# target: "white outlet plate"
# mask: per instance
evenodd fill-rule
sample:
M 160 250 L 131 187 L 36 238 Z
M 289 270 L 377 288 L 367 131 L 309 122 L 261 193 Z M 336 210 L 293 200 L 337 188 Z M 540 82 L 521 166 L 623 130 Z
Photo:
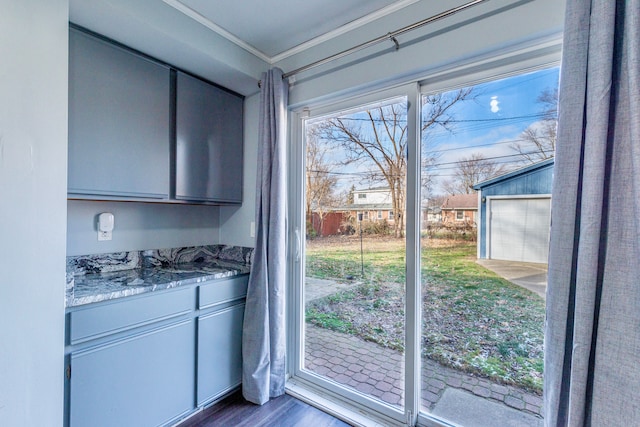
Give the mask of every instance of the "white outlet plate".
M 98 231 L 98 241 L 107 241 L 112 240 L 112 232 L 110 231 Z
M 255 237 L 255 223 L 253 220 L 250 224 L 250 236 L 251 238 Z

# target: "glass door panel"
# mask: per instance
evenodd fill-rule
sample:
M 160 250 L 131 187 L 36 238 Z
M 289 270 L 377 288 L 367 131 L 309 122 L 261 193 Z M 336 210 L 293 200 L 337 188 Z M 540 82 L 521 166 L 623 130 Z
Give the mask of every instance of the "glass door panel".
M 304 194 L 305 243 L 303 265 L 304 272 L 302 369 L 320 381 L 330 383 L 347 393 L 354 393 L 374 402 L 401 410 L 404 406 L 405 310 L 405 285 L 406 249 L 405 238 L 407 171 L 407 99 L 403 97 L 367 105 L 335 114 L 307 120 L 304 127 L 305 151 Z
M 552 68 L 446 92 L 423 95 L 422 124 L 421 204 L 422 330 L 421 409 L 425 412 L 461 425 L 491 426 L 496 425 L 542 425 L 543 332 L 551 184 L 555 138 L 558 68 Z

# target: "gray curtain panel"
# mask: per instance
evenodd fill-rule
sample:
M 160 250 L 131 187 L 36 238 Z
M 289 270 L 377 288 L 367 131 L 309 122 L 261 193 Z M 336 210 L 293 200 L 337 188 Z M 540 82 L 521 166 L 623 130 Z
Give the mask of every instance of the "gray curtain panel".
M 284 393 L 285 377 L 285 299 L 286 253 L 286 122 L 288 95 L 288 83 L 282 79 L 282 70 L 273 69 L 262 75 L 258 152 L 256 210 L 256 243 L 247 293 L 243 330 L 243 395 L 247 400 L 260 405 Z
M 559 123 L 554 178 L 545 342 L 544 391 L 545 423 L 550 426 L 640 426 L 640 58 L 640 0 L 568 0 L 567 4 L 559 100 Z

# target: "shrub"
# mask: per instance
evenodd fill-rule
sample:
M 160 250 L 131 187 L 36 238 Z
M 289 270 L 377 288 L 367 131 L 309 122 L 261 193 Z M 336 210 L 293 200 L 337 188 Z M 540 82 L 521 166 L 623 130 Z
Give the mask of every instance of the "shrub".
M 426 229 L 423 229 L 422 234 L 423 237 L 427 237 L 435 239 L 445 239 L 466 241 L 473 242 L 477 241 L 477 228 L 474 222 L 467 221 L 462 222 L 432 222 L 428 223 Z
M 362 227 L 362 233 L 365 235 L 389 235 L 394 231 L 386 219 L 380 220 L 365 220 L 358 222 L 354 217 L 350 217 L 341 223 L 341 229 L 345 230 L 345 234 L 351 235 L 360 233 L 360 227 Z
M 308 239 L 312 239 L 316 237 L 317 235 L 317 233 L 311 222 L 312 221 L 307 220 L 306 223 L 306 235 Z

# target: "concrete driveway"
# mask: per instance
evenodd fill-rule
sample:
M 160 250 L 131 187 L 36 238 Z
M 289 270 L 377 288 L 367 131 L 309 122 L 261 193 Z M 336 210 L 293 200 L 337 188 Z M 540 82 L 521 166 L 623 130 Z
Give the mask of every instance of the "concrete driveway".
M 547 264 L 530 263 L 488 259 L 478 259 L 477 262 L 482 266 L 493 271 L 500 276 L 513 283 L 536 293 L 544 299 L 546 298 L 547 276 Z

